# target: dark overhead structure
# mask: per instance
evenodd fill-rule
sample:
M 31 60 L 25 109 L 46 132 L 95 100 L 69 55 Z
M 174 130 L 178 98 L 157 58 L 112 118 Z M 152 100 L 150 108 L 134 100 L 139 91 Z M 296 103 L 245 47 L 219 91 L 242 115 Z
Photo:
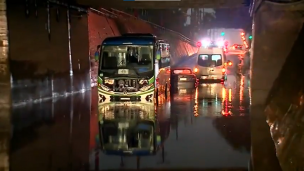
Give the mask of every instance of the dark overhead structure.
M 154 0 L 154 2 L 151 0 L 146 2 L 117 0 L 106 1 L 104 0 L 76 0 L 77 3 L 84 5 L 92 6 L 96 7 L 100 7 L 109 8 L 107 7 L 116 8 L 136 8 L 155 9 L 159 9 L 180 8 L 196 8 L 200 7 L 207 8 L 225 8 L 238 7 L 242 6 L 247 5 L 249 0 L 182 0 L 170 1 Z

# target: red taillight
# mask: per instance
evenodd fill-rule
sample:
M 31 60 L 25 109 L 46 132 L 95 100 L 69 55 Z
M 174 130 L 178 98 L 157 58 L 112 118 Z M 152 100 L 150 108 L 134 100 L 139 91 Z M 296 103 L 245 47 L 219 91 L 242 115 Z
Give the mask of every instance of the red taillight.
M 191 70 L 187 69 L 183 70 L 173 70 L 173 73 L 176 74 L 191 74 Z
M 196 45 L 197 47 L 201 47 L 202 45 L 202 43 L 201 42 L 197 42 Z
M 170 69 L 166 69 L 166 73 L 169 74 L 170 74 L 171 70 L 170 72 Z
M 232 62 L 228 62 L 228 65 L 231 66 L 232 66 Z

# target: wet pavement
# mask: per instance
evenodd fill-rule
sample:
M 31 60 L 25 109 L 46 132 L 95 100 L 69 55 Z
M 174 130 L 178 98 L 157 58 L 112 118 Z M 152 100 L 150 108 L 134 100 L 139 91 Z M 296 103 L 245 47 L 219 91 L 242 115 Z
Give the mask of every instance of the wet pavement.
M 203 84 L 194 90 L 180 91 L 176 94 L 172 94 L 168 100 L 160 100 L 159 113 L 158 119 L 164 139 L 164 145 L 155 156 L 151 156 L 138 158 L 134 157 L 127 157 L 107 156 L 99 150 L 97 104 L 97 94 L 95 88 L 90 92 L 81 93 L 54 100 L 47 101 L 30 105 L 14 107 L 12 120 L 13 128 L 13 134 L 11 138 L 11 151 L 10 162 L 12 171 L 23 170 L 83 170 L 134 169 L 138 168 L 145 169 L 177 169 L 213 169 L 217 170 L 237 168 L 247 170 L 250 157 L 250 131 L 249 108 L 250 102 L 249 77 L 236 74 L 234 69 L 230 69 L 227 84 Z M 189 59 L 180 65 L 192 67 L 194 59 Z M 237 58 L 235 55 L 230 58 Z

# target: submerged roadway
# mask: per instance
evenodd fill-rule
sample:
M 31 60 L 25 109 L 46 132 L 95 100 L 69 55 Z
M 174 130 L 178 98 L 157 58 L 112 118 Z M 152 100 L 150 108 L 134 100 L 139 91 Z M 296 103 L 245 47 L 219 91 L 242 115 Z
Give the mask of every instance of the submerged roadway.
M 249 108 L 250 103 L 249 80 L 247 75 L 239 74 L 233 66 L 228 72 L 228 80 L 226 84 L 202 84 L 195 90 L 181 90 L 176 94 L 172 94 L 170 99 L 160 102 L 159 113 L 160 124 L 165 130 L 166 138 L 163 150 L 160 150 L 156 156 L 137 158 L 135 157 L 127 157 L 123 158 L 105 155 L 99 150 L 98 137 L 97 95 L 94 89 L 90 92 L 85 92 L 42 102 L 37 102 L 31 105 L 21 106 L 15 106 L 13 110 L 13 134 L 11 138 L 11 170 L 97 170 L 149 168 L 184 169 L 189 168 L 222 170 L 220 169 L 237 170 L 247 170 L 250 159 L 250 131 Z M 189 59 L 182 61 L 179 66 L 193 67 L 195 57 L 189 57 Z M 228 59 L 238 61 L 238 55 L 229 55 Z

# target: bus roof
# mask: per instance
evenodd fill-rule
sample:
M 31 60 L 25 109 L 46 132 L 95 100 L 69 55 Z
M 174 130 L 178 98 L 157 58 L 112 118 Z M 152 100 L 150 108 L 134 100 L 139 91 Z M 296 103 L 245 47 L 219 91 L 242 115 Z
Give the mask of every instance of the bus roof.
M 143 37 L 156 37 L 156 36 L 150 33 L 125 33 L 127 34 L 123 34 L 121 35 L 127 37 L 125 36 L 131 37 L 129 36 L 134 37 L 140 36 Z
M 133 45 L 153 45 L 156 39 L 154 38 L 156 37 L 144 36 L 119 36 L 117 37 L 110 37 L 105 39 L 102 43 L 102 45 Z

